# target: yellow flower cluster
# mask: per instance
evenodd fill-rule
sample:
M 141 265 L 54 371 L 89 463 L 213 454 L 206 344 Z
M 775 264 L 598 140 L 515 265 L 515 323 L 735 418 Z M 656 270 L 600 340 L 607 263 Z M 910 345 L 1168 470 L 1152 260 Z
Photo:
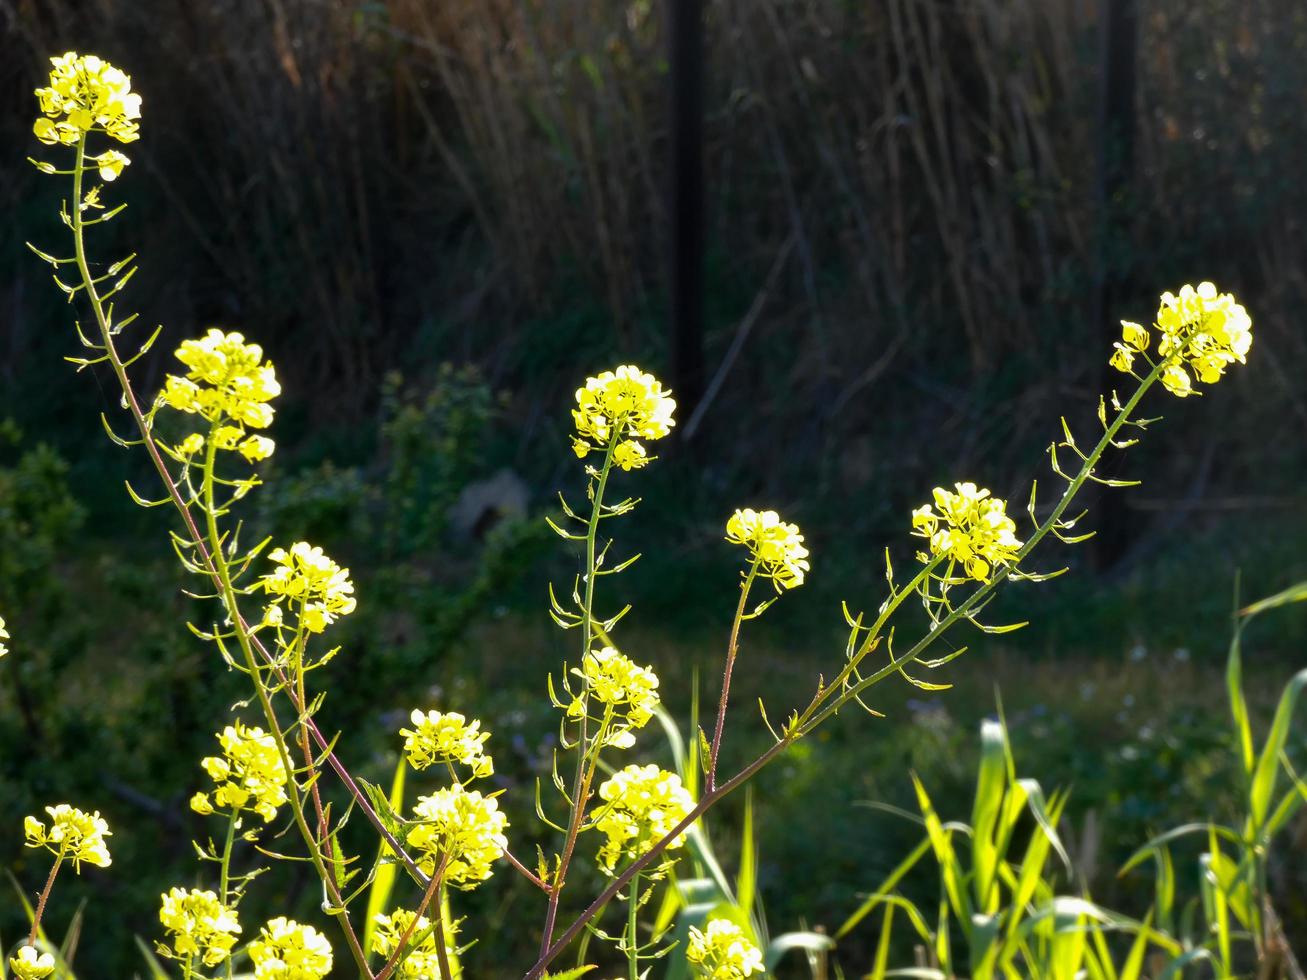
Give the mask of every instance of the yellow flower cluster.
M 635 743 L 632 731 L 645 727 L 659 704 L 658 679 L 650 667 L 641 667 L 614 648 L 606 647 L 585 654 L 582 669 L 572 672 L 584 678 L 590 695 L 599 703 L 614 709 L 614 717 L 604 744 L 617 748 L 628 748 Z M 568 707 L 568 718 L 579 719 L 586 706 L 583 700 L 577 696 Z
M 69 858 L 78 872 L 82 861 L 102 867 L 109 867 L 111 860 L 104 838 L 112 835 L 98 811 L 89 814 L 67 804 L 44 808 L 51 818 L 49 828 L 34 816 L 27 816 L 24 821 L 25 845 L 34 848 L 43 847 L 60 858 Z
M 55 967 L 55 961 L 53 955 L 48 952 L 39 952 L 35 947 L 25 945 L 19 949 L 15 955 L 10 958 L 9 963 L 15 980 L 43 980 L 51 974 Z
M 287 773 L 273 736 L 256 727 L 247 727 L 238 720 L 234 726 L 227 726 L 218 737 L 223 753 L 222 757 L 206 757 L 200 764 L 217 785 L 211 794 L 196 793 L 190 801 L 191 809 L 202 814 L 212 814 L 215 810 L 236 811 L 248 809 L 260 815 L 266 823 L 274 817 L 277 809 L 286 802 Z
M 484 745 L 491 735 L 487 732 L 480 732 L 480 720 L 467 721 L 461 713 L 414 710 L 410 716 L 414 729 L 401 729 L 399 733 L 405 737 L 404 750 L 411 766 L 418 771 L 439 763 L 465 765 L 471 770 L 473 778 L 485 778 L 494 773 L 493 759 L 484 750 Z
M 1155 324 L 1160 333 L 1157 352 L 1163 361 L 1161 381 L 1169 391 L 1180 398 L 1193 393 L 1193 375 L 1208 385 L 1219 381 L 1227 367 L 1235 362 L 1244 363 L 1252 342 L 1251 317 L 1230 293 L 1219 293 L 1212 282 L 1203 282 L 1196 288 L 1187 284 L 1176 294 L 1169 292 L 1162 294 Z M 1132 369 L 1134 358 L 1149 349 L 1150 333 L 1143 325 L 1122 320 L 1123 340 L 1115 344 L 1110 362 L 1116 369 L 1129 373 Z
M 0 616 L 0 641 L 2 641 L 10 638 L 9 633 L 6 631 L 4 618 Z M 7 646 L 2 642 L 0 642 L 0 657 L 5 656 L 8 652 Z
M 331 971 L 333 960 L 332 948 L 326 938 L 312 926 L 300 924 L 283 916 L 271 920 L 262 929 L 258 938 L 249 945 L 249 955 L 254 967 L 254 980 L 321 980 Z
M 216 449 L 238 452 L 251 462 L 267 458 L 275 450 L 275 443 L 266 437 L 247 433 L 246 428 L 263 429 L 272 423 L 275 412 L 269 403 L 282 392 L 273 365 L 264 361 L 262 346 L 246 343 L 243 335 L 211 328 L 202 339 L 184 341 L 174 354 L 189 369 L 185 376 L 169 375 L 158 397 L 159 403 L 188 414 L 197 414 L 210 422 L 222 423 L 213 435 Z M 180 454 L 191 455 L 203 448 L 204 437 L 197 433 L 188 437 L 177 449 Z
M 1006 513 L 1004 500 L 991 497 L 988 489 L 978 489 L 974 482 L 956 483 L 956 493 L 940 488 L 933 490 L 935 511 L 929 503 L 915 509 L 912 515 L 914 534 L 929 539 L 930 554 L 918 553 L 919 560 L 927 562 L 938 556 L 946 556 L 950 563 L 960 564 L 971 578 L 981 581 L 989 578 L 991 567 L 1013 561 L 1023 543 L 1015 535 L 1016 524 Z
M 130 77 L 98 56 L 69 53 L 51 58 L 52 67 L 48 86 L 35 90 L 43 116 L 35 121 L 33 130 L 39 140 L 48 145 L 58 144 L 75 145 L 85 134 L 98 129 L 121 143 L 131 143 L 139 137 L 137 120 L 140 116 L 141 96 L 130 91 Z
M 397 909 L 389 915 L 378 913 L 372 920 L 375 927 L 371 943 L 372 951 L 382 957 L 390 957 L 400 944 L 401 939 L 412 924 L 412 929 L 407 938 L 408 953 L 393 975 L 411 980 L 446 980 L 440 969 L 435 934 L 431 922 L 424 916 L 418 916 L 414 926 L 415 913 L 402 909 Z M 445 931 L 447 944 L 453 939 L 453 929 L 446 925 Z
M 498 808 L 498 800 L 457 784 L 419 798 L 412 811 L 418 822 L 407 831 L 406 842 L 421 852 L 416 861 L 423 873 L 433 874 L 440 860 L 446 860 L 445 882 L 468 891 L 491 875 L 493 862 L 501 858 L 507 847 L 506 835 L 507 818 Z
M 746 546 L 759 567 L 762 574 L 772 579 L 777 588 L 792 588 L 802 585 L 810 565 L 807 559 L 809 554 L 803 543 L 804 538 L 797 525 L 782 521 L 776 511 L 769 510 L 760 512 L 748 508 L 735 511 L 727 523 L 726 540 Z
M 740 926 L 726 919 L 719 918 L 708 921 L 706 930 L 690 927 L 686 956 L 697 976 L 709 980 L 740 980 L 765 971 L 761 952 L 745 935 Z
M 160 921 L 168 937 L 168 944 L 156 943 L 156 949 L 161 955 L 187 962 L 198 957 L 208 967 L 217 966 L 228 958 L 241 930 L 236 909 L 226 907 L 213 891 L 175 887 L 161 896 Z
M 598 861 L 611 874 L 621 860 L 639 858 L 670 832 L 693 808 L 694 802 L 678 776 L 651 764 L 646 766 L 630 765 L 617 772 L 600 786 L 599 795 L 604 802 L 596 811 L 592 825 L 606 837 L 598 852 Z M 682 833 L 669 844 L 669 849 L 681 847 L 685 839 Z
M 354 612 L 356 605 L 348 569 L 344 569 L 324 554 L 321 548 L 312 546 L 305 542 L 297 542 L 288 550 L 281 548 L 274 549 L 268 556 L 279 567 L 261 578 L 260 583 L 265 592 L 279 597 L 272 603 L 279 611 L 270 614 L 273 620 L 279 620 L 281 599 L 287 599 L 293 610 L 298 613 L 300 622 L 309 632 L 320 633 L 338 617 Z
M 613 441 L 613 462 L 624 470 L 637 469 L 646 465 L 651 458 L 637 439 L 655 440 L 665 437 L 674 424 L 673 415 L 676 404 L 657 379 L 632 365 L 624 365 L 587 379 L 586 386 L 576 391 L 577 408 L 572 411 L 577 433 L 572 448 L 580 459 L 595 450 L 605 451 Z

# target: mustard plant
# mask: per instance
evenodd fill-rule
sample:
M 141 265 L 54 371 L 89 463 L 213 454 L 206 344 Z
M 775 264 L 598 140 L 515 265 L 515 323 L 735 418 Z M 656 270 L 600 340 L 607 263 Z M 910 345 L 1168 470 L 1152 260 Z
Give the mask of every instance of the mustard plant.
M 1104 451 L 1131 445 L 1154 420 L 1135 416 L 1143 398 L 1159 381 L 1175 396 L 1194 394 L 1248 354 L 1251 322 L 1243 307 L 1208 283 L 1161 297 L 1153 356 L 1149 330 L 1128 322 L 1111 361 L 1131 379 L 1124 392 L 1105 392 L 1098 402 L 1099 433 L 1082 447 L 1066 422 L 1048 454 L 1060 491 L 1048 500 L 1032 485 L 1024 533 L 1004 501 L 971 481 L 939 489 L 903 523 L 921 542 L 912 574 L 901 582 L 886 551 L 887 594 L 867 613 L 844 606 L 849 635 L 839 658 L 778 727 L 762 712 L 772 744 L 737 772 L 721 770 L 731 683 L 745 625 L 803 585 L 814 567 L 801 530 L 774 511 L 740 507 L 724 522 L 726 541 L 742 547 L 738 599 L 730 623 L 711 741 L 702 733 L 703 782 L 626 758 L 661 701 L 656 670 L 622 650 L 614 631 L 631 607 L 613 594 L 614 579 L 640 556 L 619 557 L 612 531 L 638 508 L 638 498 L 616 490 L 657 460 L 649 450 L 676 427 L 676 400 L 654 376 L 630 364 L 589 377 L 576 393 L 571 447 L 584 473 L 585 504 L 561 500 L 563 518 L 550 524 L 576 554 L 579 570 L 567 587 L 548 589 L 553 622 L 575 635 L 569 660 L 543 687 L 558 710 L 559 744 L 548 783 L 535 788 L 535 814 L 555 838 L 529 865 L 515 854 L 499 794 L 475 787 L 493 771 L 494 730 L 456 704 L 416 713 L 394 741 L 424 785 L 406 816 L 384 791 L 356 777 L 348 766 L 349 743 L 320 727 L 319 668 L 343 652 L 329 641 L 334 623 L 355 611 L 358 599 L 350 572 L 309 541 L 244 541 L 239 513 L 261 484 L 260 466 L 277 451 L 271 433 L 282 386 L 259 344 L 217 326 L 175 347 L 175 364 L 156 397 L 141 397 L 129 371 L 163 332 L 128 344 L 136 314 L 123 314 L 120 301 L 136 267 L 134 254 L 105 264 L 90 256 L 88 235 L 123 212 L 104 198 L 132 161 L 121 149 L 142 136 L 142 102 L 124 72 L 94 56 L 69 53 L 53 59 L 48 86 L 39 89 L 35 138 L 72 158 L 34 164 L 70 185 L 59 215 L 71 238 L 71 256 L 32 249 L 53 268 L 56 284 L 80 312 L 78 369 L 105 366 L 118 384 L 132 430 L 123 435 L 104 417 L 110 439 L 147 454 L 161 489 L 129 492 L 139 505 L 173 510 L 170 543 L 197 596 L 220 613 L 189 627 L 249 688 L 231 719 L 214 719 L 222 751 L 201 763 L 215 787 L 192 800 L 192 808 L 213 821 L 223 842 L 196 842 L 200 860 L 215 867 L 211 889 L 170 891 L 161 897 L 159 950 L 190 978 L 234 975 L 234 960 L 247 959 L 255 977 L 317 980 L 346 958 L 360 977 L 458 976 L 476 929 L 454 917 L 458 897 L 507 867 L 537 889 L 541 903 L 538 954 L 521 972 L 538 980 L 584 935 L 610 942 L 637 980 L 670 948 L 642 941 L 641 917 L 654 887 L 673 871 L 687 836 L 712 808 L 842 710 L 865 702 L 870 688 L 894 676 L 933 690 L 915 671 L 938 669 L 962 651 L 930 659 L 926 653 L 948 629 L 966 623 L 992 633 L 1014 628 L 981 622 L 982 611 L 1005 581 L 1049 579 L 1029 559 L 1044 539 L 1083 540 L 1071 508 L 1087 484 L 1120 485 L 1097 472 Z M 269 818 L 285 809 L 322 889 L 322 913 L 345 953 L 339 956 L 318 926 L 278 916 L 263 924 L 241 922 L 240 903 L 277 853 L 261 841 Z M 677 952 L 700 977 L 746 977 L 759 973 L 758 949 L 730 923 L 707 922 Z M 417 900 L 359 921 L 360 905 L 388 867 L 409 876 Z M 369 823 L 380 841 L 371 865 L 345 850 L 340 829 L 352 814 Z M 907 600 L 918 601 L 931 621 L 926 633 L 908 642 L 896 639 L 894 618 Z M 567 889 L 578 860 L 608 877 L 607 885 L 581 903 Z M 30 938 L 10 962 L 25 980 L 48 966 Z M 619 928 L 605 932 L 603 914 L 619 898 L 626 908 Z M 755 598 L 759 578 L 771 582 L 771 595 Z M 590 965 L 584 961 L 558 977 L 577 977 Z

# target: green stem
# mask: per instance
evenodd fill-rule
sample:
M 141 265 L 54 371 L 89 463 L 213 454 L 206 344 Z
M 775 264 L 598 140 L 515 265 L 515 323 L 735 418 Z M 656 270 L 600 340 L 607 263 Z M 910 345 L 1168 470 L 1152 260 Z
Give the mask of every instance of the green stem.
M 585 592 L 581 624 L 582 638 L 581 663 L 582 671 L 581 714 L 578 725 L 577 758 L 570 817 L 563 850 L 551 888 L 540 948 L 541 955 L 548 949 L 552 940 L 561 894 L 580 830 L 595 765 L 587 766 L 589 750 L 587 740 L 589 684 L 585 677 L 584 658 L 589 654 L 593 638 L 593 605 L 596 577 L 595 557 L 598 527 L 602 516 L 603 499 L 618 435 L 615 429 L 610 437 L 593 495 L 591 515 L 587 526 Z
M 396 942 L 393 951 L 374 980 L 388 980 L 403 962 L 409 953 L 408 940 L 417 927 L 419 920 L 437 897 L 443 899 L 443 882 L 449 858 L 448 851 L 442 854 L 439 865 L 435 868 L 411 921 Z M 436 941 L 438 961 L 444 980 L 451 980 L 443 934 L 443 905 L 437 903 L 433 935 Z
M 576 938 L 622 887 L 666 850 L 670 842 L 686 831 L 710 808 L 777 758 L 797 740 L 810 732 L 864 690 L 917 659 L 928 646 L 987 596 L 1057 523 L 1092 472 L 1098 460 L 1137 406 L 1143 395 L 1160 376 L 1161 368 L 1159 364 L 1143 381 L 1110 425 L 1047 519 L 1038 527 L 1010 565 L 999 569 L 990 581 L 978 589 L 905 654 L 893 660 L 885 667 L 851 686 L 829 706 L 803 724 L 794 727 L 730 780 L 706 793 L 686 817 L 639 859 L 610 883 L 537 960 L 526 974 L 526 980 L 538 980 L 552 961 Z M 823 692 L 819 692 L 813 702 L 820 703 Z
M 724 667 L 720 701 L 710 753 L 709 765 L 705 782 L 707 790 L 711 791 L 715 783 L 718 760 L 729 696 L 733 667 L 738 651 L 738 640 L 750 589 L 757 575 L 760 564 L 760 558 L 755 557 L 741 585 L 740 595 L 731 628 L 726 659 Z
M 1080 470 L 1072 480 L 1048 518 L 1038 526 L 1010 564 L 997 569 L 992 577 L 968 596 L 907 652 L 876 672 L 856 682 L 826 708 L 806 721 L 799 730 L 805 736 L 864 690 L 919 658 L 926 648 L 950 627 L 965 617 L 991 594 L 1055 527 L 1089 477 L 1102 454 L 1113 440 L 1147 391 L 1160 375 L 1163 365 L 1159 364 L 1142 382 L 1111 423 L 1091 453 L 1086 457 Z
M 629 887 L 626 950 L 628 964 L 629 980 L 639 980 L 638 971 L 637 929 L 638 897 L 638 892 L 641 876 L 637 873 L 633 876 Z
M 238 821 L 238 810 L 233 809 L 228 824 L 221 861 L 220 872 L 220 900 L 225 907 L 228 903 L 228 897 L 230 874 L 230 862 L 236 828 Z
M 90 272 L 85 253 L 84 229 L 79 208 L 74 206 L 70 219 L 72 227 L 77 265 L 97 324 L 103 349 L 122 391 L 123 399 L 154 467 L 183 523 L 200 559 L 199 563 L 216 588 L 221 590 L 221 581 L 203 535 L 188 504 L 183 498 L 154 439 L 149 422 L 126 372 L 126 367 L 117 350 L 112 329 Z M 372 826 L 398 857 L 415 880 L 425 884 L 425 876 L 421 874 L 412 858 L 385 825 L 358 783 L 336 756 L 329 743 L 310 717 L 305 721 L 316 745 L 324 752 L 328 763 Z M 74 174 L 74 202 L 80 202 L 86 138 L 82 137 L 77 146 Z M 256 636 L 250 640 L 265 663 L 275 667 L 273 659 Z M 249 630 L 237 608 L 228 608 L 239 628 Z M 292 694 L 292 706 L 302 712 L 303 706 L 295 702 Z
M 27 945 L 35 946 L 40 929 L 41 920 L 58 871 L 64 859 L 66 848 L 62 844 L 52 866 L 44 887 L 39 896 L 29 935 Z
M 339 913 L 335 916 L 340 922 L 352 954 L 363 977 L 373 977 L 331 873 L 323 863 L 318 840 L 307 823 L 295 776 L 295 768 L 278 718 L 263 680 L 247 627 L 238 612 L 237 596 L 217 522 L 218 514 L 215 497 L 214 476 L 217 449 L 215 435 L 221 420 L 213 419 L 207 441 L 202 488 L 210 554 L 221 586 L 222 598 L 228 613 L 261 709 L 290 784 L 287 795 L 295 821 L 308 850 L 311 862 Z M 301 716 L 297 724 L 302 726 L 307 717 L 302 699 L 299 708 Z

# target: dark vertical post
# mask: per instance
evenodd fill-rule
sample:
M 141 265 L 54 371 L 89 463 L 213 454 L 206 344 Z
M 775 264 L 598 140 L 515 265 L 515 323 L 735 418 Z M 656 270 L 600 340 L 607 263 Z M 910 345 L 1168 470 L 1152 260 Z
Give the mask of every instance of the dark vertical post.
M 670 177 L 671 251 L 670 260 L 672 369 L 681 418 L 688 418 L 703 393 L 704 383 L 704 258 L 703 95 L 704 81 L 703 0 L 666 0 L 671 91 L 671 168 Z
M 1094 297 L 1092 307 L 1095 347 L 1104 357 L 1101 380 L 1104 394 L 1130 381 L 1105 362 L 1112 343 L 1120 339 L 1121 304 L 1132 297 L 1129 234 L 1132 210 L 1131 195 L 1135 164 L 1138 21 L 1138 0 L 1107 0 L 1103 7 L 1099 141 L 1097 185 L 1098 226 Z M 1129 544 L 1130 520 L 1121 489 L 1098 495 L 1098 531 L 1093 550 L 1097 567 L 1107 568 L 1121 558 Z

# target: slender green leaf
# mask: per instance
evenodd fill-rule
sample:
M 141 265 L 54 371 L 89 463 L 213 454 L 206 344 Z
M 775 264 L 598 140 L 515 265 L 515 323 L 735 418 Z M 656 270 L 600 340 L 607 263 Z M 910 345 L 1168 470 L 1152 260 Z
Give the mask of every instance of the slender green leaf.
M 377 857 L 374 865 L 373 880 L 369 892 L 364 922 L 363 950 L 372 950 L 372 940 L 375 930 L 374 919 L 376 915 L 386 912 L 397 874 L 397 866 L 386 859 L 393 856 L 389 846 L 384 840 L 379 844 Z M 387 801 L 392 813 L 402 812 L 407 768 L 407 759 L 401 757 L 395 771 Z

